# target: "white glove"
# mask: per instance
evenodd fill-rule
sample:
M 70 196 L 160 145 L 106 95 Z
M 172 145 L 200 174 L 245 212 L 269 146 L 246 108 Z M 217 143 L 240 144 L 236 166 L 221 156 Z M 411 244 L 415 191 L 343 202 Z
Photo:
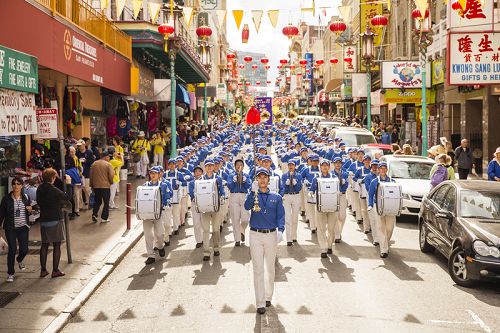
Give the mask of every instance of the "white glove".
M 295 186 L 297 184 L 297 180 L 295 179 L 293 179 L 292 184 Z
M 242 179 L 243 182 L 246 182 L 247 179 L 246 176 L 243 176 Z
M 290 184 L 290 179 L 287 179 L 285 183 L 288 187 Z
M 277 240 L 277 243 L 280 243 L 283 239 L 283 233 L 281 231 L 277 231 L 277 238 L 276 236 Z
M 308 196 L 311 197 L 315 196 L 314 195 L 314 192 L 308 192 Z
M 368 206 L 367 210 L 370 211 L 374 208 L 372 206 Z
M 222 180 L 223 187 L 224 186 L 228 185 L 227 184 L 227 181 L 226 180 Z
M 237 182 L 237 177 L 235 174 L 233 177 L 233 181 L 236 182 Z
M 304 183 L 307 187 L 308 186 L 310 185 L 310 182 L 306 179 L 305 178 Z
M 185 181 L 190 181 L 191 180 L 191 176 L 185 176 L 184 180 L 185 178 Z

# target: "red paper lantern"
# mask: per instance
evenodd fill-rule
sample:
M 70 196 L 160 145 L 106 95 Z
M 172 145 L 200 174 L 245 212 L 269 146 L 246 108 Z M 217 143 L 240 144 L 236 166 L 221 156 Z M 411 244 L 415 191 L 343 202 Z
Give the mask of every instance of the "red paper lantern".
M 260 123 L 261 121 L 260 113 L 253 105 L 248 111 L 246 117 L 246 123 L 249 125 L 255 125 Z
M 235 59 L 236 55 L 233 53 L 228 53 L 227 55 L 227 59 Z
M 310 69 L 306 69 L 306 71 L 305 69 L 306 73 L 310 73 Z
M 281 69 L 284 67 L 281 65 L 279 65 L 278 64 L 277 69 Z
M 264 57 L 262 58 L 261 58 L 260 62 L 265 65 L 269 63 L 269 59 L 265 57 Z
M 247 24 L 245 24 L 242 30 L 242 43 L 247 43 L 249 38 L 249 28 Z
M 412 16 L 414 19 L 423 20 L 421 13 L 421 11 L 417 8 L 412 11 Z M 425 18 L 428 18 L 430 13 L 429 12 L 428 8 L 425 12 Z
M 373 17 L 372 16 L 371 23 L 374 26 L 385 26 L 388 24 L 388 20 L 386 16 L 382 15 L 377 15 Z
M 255 83 L 258 87 L 261 83 L 260 81 L 256 81 Z
M 305 59 L 301 59 L 300 58 L 299 63 L 301 66 L 305 66 L 307 64 L 307 60 Z
M 338 63 L 338 59 L 335 57 L 331 57 L 333 58 L 330 58 L 329 62 L 332 64 L 336 64 Z
M 252 70 L 253 68 L 254 70 L 258 68 L 259 67 L 255 64 L 253 64 L 252 66 Z
M 277 82 L 281 82 L 282 79 L 281 78 L 277 78 Z
M 324 60 L 323 59 L 319 59 L 317 60 L 316 61 L 316 65 L 323 65 L 324 64 Z
M 329 29 L 333 32 L 339 34 L 343 32 L 347 29 L 347 25 L 344 22 L 340 21 L 335 21 L 330 24 Z
M 158 32 L 163 35 L 166 36 L 167 36 L 174 33 L 175 29 L 173 25 L 166 23 L 167 24 L 163 24 L 159 26 L 158 27 Z
M 248 81 L 246 81 L 245 84 L 247 87 L 250 86 L 250 82 Z
M 295 69 L 295 67 L 297 66 L 293 65 L 288 66 L 291 68 L 289 69 L 293 69 L 291 70 Z
M 263 67 L 267 70 L 271 69 L 270 68 L 270 67 L 271 66 L 267 65 Z
M 265 82 L 268 84 L 271 84 L 271 81 L 269 80 Z
M 302 72 L 298 72 L 296 75 L 299 77 L 302 76 Z
M 196 29 L 196 33 L 198 37 L 202 39 L 206 39 L 210 37 L 212 34 L 212 30 L 210 27 L 206 26 L 201 26 Z
M 242 82 L 238 82 L 238 86 L 242 86 L 244 84 Z
M 456 11 L 463 10 L 461 5 L 459 1 L 457 0 L 455 1 L 451 4 L 452 9 Z
M 299 34 L 299 31 L 297 27 L 290 24 L 289 24 L 282 29 L 282 33 L 290 39 Z
M 350 57 L 345 57 L 344 60 L 344 62 L 349 63 L 351 63 L 352 62 L 352 58 Z
M 240 69 L 244 69 L 245 67 L 245 65 L 244 64 L 240 64 L 239 67 Z
M 280 62 L 283 66 L 284 65 L 288 63 L 288 60 L 286 59 L 280 59 L 279 63 Z
M 252 61 L 252 57 L 250 56 L 245 56 L 243 59 L 244 61 L 248 63 Z

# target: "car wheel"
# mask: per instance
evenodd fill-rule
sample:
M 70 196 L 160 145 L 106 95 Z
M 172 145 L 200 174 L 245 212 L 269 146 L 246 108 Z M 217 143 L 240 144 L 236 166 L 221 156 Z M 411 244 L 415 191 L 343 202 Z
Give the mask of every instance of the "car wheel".
M 454 282 L 461 286 L 466 287 L 472 287 L 475 283 L 475 281 L 470 279 L 468 273 L 466 262 L 466 256 L 465 251 L 460 247 L 456 247 L 452 252 L 448 261 L 448 270 L 450 275 Z
M 419 243 L 421 251 L 425 253 L 432 253 L 435 249 L 435 247 L 431 245 L 427 242 L 427 229 L 423 220 L 420 222 L 419 233 Z

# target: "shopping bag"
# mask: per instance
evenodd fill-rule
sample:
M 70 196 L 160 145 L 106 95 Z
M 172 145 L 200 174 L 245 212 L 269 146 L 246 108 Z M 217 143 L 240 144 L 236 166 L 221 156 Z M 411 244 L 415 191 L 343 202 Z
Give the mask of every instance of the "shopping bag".
M 6 241 L 5 241 L 3 237 L 0 237 L 0 255 L 6 255 L 8 252 L 8 245 Z

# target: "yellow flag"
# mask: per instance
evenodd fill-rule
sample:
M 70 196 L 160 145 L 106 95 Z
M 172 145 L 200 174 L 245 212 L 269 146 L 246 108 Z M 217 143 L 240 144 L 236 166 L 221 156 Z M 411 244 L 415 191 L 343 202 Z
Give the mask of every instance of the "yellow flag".
M 192 21 L 193 7 L 183 7 L 183 15 L 188 28 L 189 28 Z
M 224 23 L 226 19 L 227 11 L 225 10 L 216 10 L 216 15 L 217 25 L 220 31 L 221 30 L 222 30 Z
M 259 28 L 260 28 L 261 21 L 263 14 L 263 10 L 252 10 L 252 17 L 255 27 L 257 33 L 259 32 Z
M 133 12 L 133 16 L 136 20 L 139 13 L 142 8 L 143 0 L 132 0 Z
M 119 19 L 123 11 L 125 4 L 126 0 L 116 0 L 116 15 L 117 19 Z
M 158 18 L 159 10 L 160 12 L 161 5 L 160 3 L 156 3 L 148 2 L 149 11 L 152 22 L 153 23 L 155 24 Z
M 269 19 L 274 29 L 275 28 L 276 28 L 278 20 L 279 12 L 279 10 L 269 10 L 268 13 Z
M 108 0 L 100 0 L 101 5 L 101 9 L 106 9 L 108 6 Z
M 240 29 L 241 24 L 244 13 L 244 11 L 242 10 L 234 10 L 232 11 L 235 22 L 238 30 Z
M 417 8 L 420 12 L 422 17 L 425 17 L 425 13 L 428 8 L 428 0 L 414 0 L 415 4 Z

